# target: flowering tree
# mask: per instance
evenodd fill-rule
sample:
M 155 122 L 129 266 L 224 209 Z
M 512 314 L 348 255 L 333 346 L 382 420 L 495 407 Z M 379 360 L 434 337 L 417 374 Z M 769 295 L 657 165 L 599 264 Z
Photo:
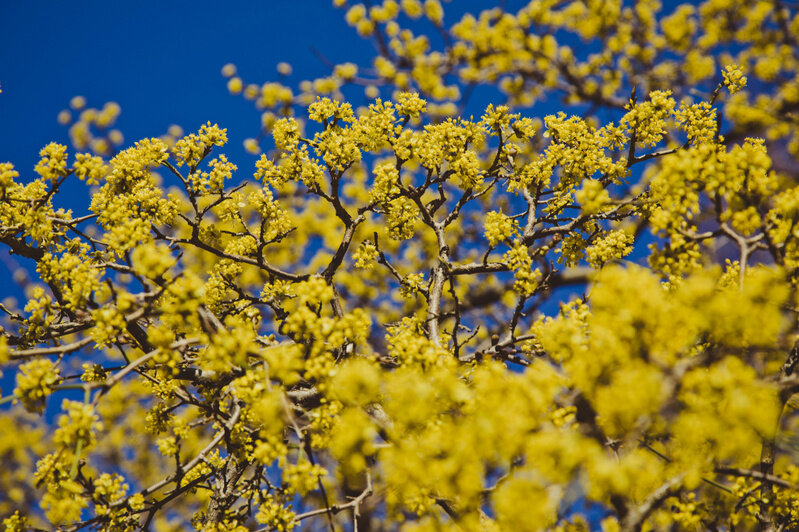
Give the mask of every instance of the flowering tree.
M 4 307 L 0 360 L 17 385 L 3 392 L 0 508 L 7 529 L 182 530 L 188 521 L 202 530 L 489 530 L 796 529 L 799 525 L 799 473 L 794 392 L 799 392 L 797 326 L 799 247 L 799 16 L 793 3 L 713 0 L 664 11 L 656 0 L 634 2 L 534 0 L 514 13 L 494 9 L 447 24 L 438 0 L 384 0 L 382 4 L 345 6 L 347 21 L 379 50 L 370 68 L 333 64 L 331 76 L 290 85 L 246 85 L 231 64 L 224 69 L 230 91 L 254 101 L 262 113 L 263 132 L 245 144 L 260 157 L 249 181 L 223 153 L 227 130 L 209 123 L 193 134 L 144 139 L 114 154 L 113 106 L 83 114 L 70 130 L 77 154 L 56 143 L 43 147 L 35 178 L 21 178 L 11 163 L 0 163 L 0 242 L 39 276 L 20 309 Z M 91 203 L 71 210 L 56 207 L 63 182 L 78 179 L 91 186 Z M 495 103 L 466 119 L 471 93 L 484 84 L 495 88 Z M 561 102 L 563 111 L 537 119 L 534 105 L 545 98 Z M 342 93 L 365 85 L 369 106 L 354 109 Z M 568 286 L 584 296 L 555 306 Z

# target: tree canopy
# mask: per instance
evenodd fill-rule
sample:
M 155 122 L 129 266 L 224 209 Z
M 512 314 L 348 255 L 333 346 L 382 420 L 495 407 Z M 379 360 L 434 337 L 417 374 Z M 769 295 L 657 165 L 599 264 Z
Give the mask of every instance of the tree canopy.
M 495 8 L 453 19 L 438 0 L 387 0 L 363 4 L 336 0 L 350 26 L 376 46 L 372 64 L 330 64 L 330 75 L 292 85 L 279 81 L 246 83 L 232 63 L 223 68 L 230 92 L 254 102 L 262 125 L 244 145 L 258 158 L 254 165 L 227 159 L 225 125 L 208 123 L 186 136 L 178 129 L 125 146 L 113 126 L 119 107 L 88 108 L 80 97 L 72 102 L 80 117 L 69 127 L 72 149 L 54 142 L 42 148 L 34 176 L 0 162 L 0 243 L 36 276 L 20 305 L 3 304 L 0 365 L 16 384 L 2 391 L 0 423 L 0 512 L 7 530 L 181 530 L 232 531 L 255 530 L 790 530 L 799 528 L 798 338 L 799 222 L 799 14 L 795 2 L 713 0 L 665 8 L 657 1 L 534 0 L 516 10 Z M 66 181 L 83 181 L 91 203 L 65 206 L 60 200 Z M 489 91 L 493 102 L 475 111 L 474 98 Z M 561 111 L 538 114 L 543 101 Z

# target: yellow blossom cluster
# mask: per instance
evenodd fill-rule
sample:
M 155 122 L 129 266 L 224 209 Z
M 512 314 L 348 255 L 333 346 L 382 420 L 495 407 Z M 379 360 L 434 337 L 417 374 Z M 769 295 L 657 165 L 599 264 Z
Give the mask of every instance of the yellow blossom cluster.
M 20 367 L 16 382 L 14 396 L 19 398 L 27 410 L 41 412 L 45 405 L 45 401 L 60 381 L 60 371 L 49 359 L 38 359 L 25 363 Z
M 100 108 L 87 107 L 86 97 L 76 96 L 70 100 L 70 109 L 65 109 L 59 112 L 57 119 L 60 125 L 69 125 L 69 136 L 72 146 L 79 151 L 88 149 L 96 156 L 110 156 L 124 141 L 124 136 L 120 130 L 114 127 L 117 119 L 121 113 L 121 106 L 115 102 L 107 102 Z M 73 112 L 77 114 L 77 118 L 73 118 Z
M 486 215 L 485 226 L 485 235 L 491 246 L 495 246 L 500 242 L 506 241 L 517 231 L 517 224 L 515 220 L 505 215 L 501 212 L 496 212 L 492 211 Z
M 209 121 L 193 134 L 144 139 L 116 152 L 110 129 L 120 109 L 87 112 L 73 127 L 74 160 L 64 145 L 46 144 L 30 176 L 10 163 L 0 163 L 0 245 L 30 267 L 23 302 L 1 301 L 0 367 L 17 385 L 0 399 L 0 518 L 7 529 L 199 530 L 312 529 L 491 530 L 799 529 L 799 470 L 793 448 L 799 428 L 799 326 L 799 200 L 796 121 L 799 14 L 788 3 L 711 1 L 677 7 L 659 2 L 528 1 L 513 12 L 496 7 L 454 18 L 439 0 L 335 1 L 348 24 L 377 45 L 369 64 L 331 63 L 329 74 L 287 86 L 291 65 L 278 64 L 279 82 L 246 83 L 232 63 L 222 67 L 229 91 L 252 101 L 261 114 L 261 131 L 244 144 L 258 158 L 248 180 L 237 171 L 249 164 L 226 156 L 227 130 Z M 60 210 L 63 185 L 91 187 L 91 203 Z M 91 138 L 89 127 L 108 132 L 107 151 Z M 368 102 L 351 98 L 353 86 L 363 86 Z M 488 104 L 483 84 L 499 88 Z

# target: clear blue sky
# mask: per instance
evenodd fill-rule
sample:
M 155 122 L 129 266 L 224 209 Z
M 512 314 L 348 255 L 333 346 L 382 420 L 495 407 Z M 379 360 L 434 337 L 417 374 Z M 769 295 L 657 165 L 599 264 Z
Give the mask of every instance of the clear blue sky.
M 74 95 L 85 95 L 89 106 L 98 107 L 108 101 L 117 101 L 123 110 L 117 126 L 125 135 L 126 145 L 141 138 L 162 135 L 170 124 L 177 124 L 190 132 L 209 120 L 227 128 L 231 142 L 226 151 L 242 170 L 248 168 L 241 144 L 244 138 L 255 135 L 260 125 L 259 116 L 249 101 L 229 95 L 219 69 L 228 61 L 237 65 L 245 82 L 261 83 L 277 79 L 276 64 L 284 60 L 294 67 L 290 82 L 327 75 L 330 70 L 311 52 L 314 46 L 333 62 L 352 61 L 366 66 L 374 55 L 371 41 L 360 38 L 344 21 L 344 10 L 333 8 L 331 0 L 234 0 L 223 2 L 204 0 L 87 0 L 79 2 L 0 0 L 0 160 L 13 162 L 23 178 L 30 177 L 40 148 L 53 140 L 68 144 L 66 128 L 57 124 L 56 117 Z M 446 5 L 448 25 L 466 11 L 480 11 L 496 4 L 477 0 L 460 0 Z
M 128 142 L 165 133 L 169 124 L 178 124 L 189 132 L 208 120 L 228 128 L 231 144 L 228 151 L 234 160 L 240 159 L 242 139 L 257 133 L 260 118 L 250 102 L 229 95 L 219 69 L 227 62 L 236 63 L 245 81 L 261 83 L 277 77 L 275 65 L 284 60 L 295 66 L 292 81 L 324 75 L 328 70 L 311 52 L 312 45 L 320 49 L 333 61 L 367 61 L 372 52 L 370 42 L 363 40 L 343 21 L 343 11 L 332 7 L 330 0 L 229 1 L 225 2 L 186 0 L 99 1 L 65 2 L 33 0 L 20 1 L 0 0 L 0 161 L 12 161 L 25 179 L 32 171 L 39 149 L 52 140 L 67 143 L 66 128 L 58 125 L 55 118 L 74 95 L 86 95 L 89 105 L 98 107 L 107 101 L 119 102 L 123 113 L 117 123 Z

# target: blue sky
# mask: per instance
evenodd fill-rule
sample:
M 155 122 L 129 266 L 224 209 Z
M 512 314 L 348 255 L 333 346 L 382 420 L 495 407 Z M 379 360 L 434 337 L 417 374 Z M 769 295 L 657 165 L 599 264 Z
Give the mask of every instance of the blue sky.
M 208 120 L 228 129 L 230 143 L 226 151 L 242 170 L 248 167 L 241 141 L 256 134 L 260 125 L 259 114 L 248 101 L 229 95 L 220 70 L 228 61 L 236 64 L 245 82 L 261 83 L 279 78 L 275 66 L 282 61 L 290 62 L 294 71 L 288 79 L 290 84 L 328 74 L 330 70 L 312 53 L 312 47 L 321 51 L 332 63 L 350 61 L 367 66 L 374 54 L 371 41 L 360 38 L 344 21 L 344 10 L 334 8 L 330 0 L 262 0 L 217 2 L 208 0 L 119 0 L 113 1 L 87 0 L 77 3 L 35 0 L 18 1 L 0 0 L 0 151 L 0 162 L 13 161 L 23 179 L 30 176 L 40 148 L 53 140 L 68 144 L 67 129 L 57 124 L 56 117 L 74 95 L 86 96 L 89 107 L 99 107 L 109 100 L 121 104 L 122 114 L 116 125 L 125 134 L 125 146 L 141 138 L 162 135 L 172 123 L 192 132 Z M 446 25 L 456 20 L 465 11 L 479 11 L 495 4 L 476 0 L 460 0 L 447 6 Z
M 0 0 L 0 123 L 0 161 L 13 161 L 24 178 L 30 176 L 39 149 L 52 140 L 67 143 L 66 128 L 58 125 L 55 118 L 74 95 L 85 95 L 89 106 L 99 107 L 107 101 L 117 101 L 123 109 L 117 124 L 128 142 L 165 133 L 169 124 L 178 124 L 189 132 L 209 120 L 227 128 L 231 142 L 228 151 L 235 161 L 244 155 L 240 142 L 258 132 L 259 116 L 248 101 L 228 95 L 220 69 L 227 62 L 235 63 L 246 81 L 261 83 L 277 77 L 276 64 L 284 60 L 295 66 L 292 81 L 327 74 L 327 69 L 311 52 L 312 45 L 320 49 L 333 61 L 368 60 L 372 47 L 343 22 L 343 11 L 334 8 L 328 0 L 225 2 L 171 0 L 167 2 L 90 0 L 77 3 L 34 0 L 22 2 Z

